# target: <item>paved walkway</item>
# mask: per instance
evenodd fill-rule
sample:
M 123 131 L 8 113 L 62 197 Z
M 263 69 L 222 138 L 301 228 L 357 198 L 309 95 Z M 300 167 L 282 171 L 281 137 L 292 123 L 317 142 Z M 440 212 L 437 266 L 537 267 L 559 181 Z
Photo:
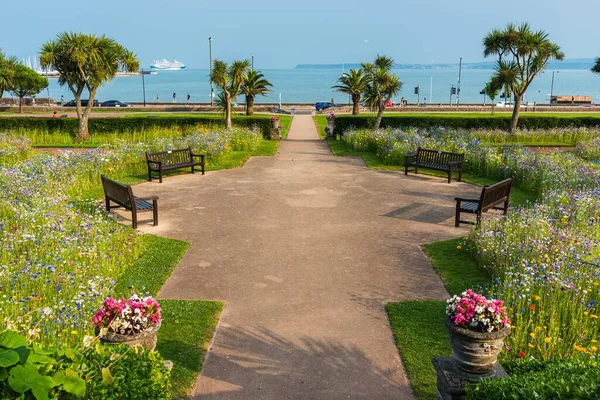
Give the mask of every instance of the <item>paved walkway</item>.
M 186 299 L 219 299 L 227 302 L 213 345 L 195 389 L 196 399 L 411 399 L 412 394 L 397 352 L 384 308 L 385 302 L 415 299 L 443 299 L 448 295 L 420 249 L 419 244 L 455 237 L 466 231 L 453 228 L 454 196 L 477 194 L 476 190 L 463 183 L 447 184 L 444 179 L 419 175 L 406 177 L 401 173 L 369 170 L 359 158 L 333 157 L 326 143 L 319 140 L 310 116 L 296 116 L 293 121 L 288 140 L 282 142 L 277 157 L 253 157 L 243 168 L 208 173 L 204 176 L 187 174 L 167 178 L 163 184 L 151 183 L 136 186 L 136 193 L 160 195 L 160 227 L 142 226 L 144 231 L 190 241 L 191 248 L 159 294 L 161 298 Z

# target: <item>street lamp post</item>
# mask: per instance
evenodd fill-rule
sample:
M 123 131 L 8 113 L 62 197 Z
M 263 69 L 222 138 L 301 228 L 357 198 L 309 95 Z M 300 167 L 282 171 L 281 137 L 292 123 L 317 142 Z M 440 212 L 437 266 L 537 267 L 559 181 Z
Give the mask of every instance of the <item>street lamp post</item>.
M 457 87 L 457 99 L 456 97 L 457 106 L 457 108 L 460 102 L 460 88 L 461 80 L 462 62 L 462 57 L 460 57 L 459 64 L 459 71 Z
M 144 107 L 146 107 L 146 97 L 145 84 L 145 80 L 144 75 L 145 77 L 144 69 L 142 68 L 141 72 L 143 87 L 143 99 Z
M 552 71 L 551 89 L 550 94 L 550 102 L 549 100 L 550 106 L 552 106 L 553 92 L 554 83 L 555 73 L 559 73 L 559 71 Z
M 213 92 L 212 73 L 212 37 L 209 37 L 209 65 L 210 85 L 210 105 L 212 108 L 213 104 Z
M 254 55 L 252 55 L 251 58 L 251 70 L 254 71 Z

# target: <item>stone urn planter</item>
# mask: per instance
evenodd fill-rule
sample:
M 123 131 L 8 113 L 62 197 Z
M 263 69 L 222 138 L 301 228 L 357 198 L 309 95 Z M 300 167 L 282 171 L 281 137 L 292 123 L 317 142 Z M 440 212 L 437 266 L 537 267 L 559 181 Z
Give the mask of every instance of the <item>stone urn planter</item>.
M 271 118 L 272 129 L 273 128 L 279 128 L 279 120 L 278 118 L 274 119 L 276 118 Z
M 155 349 L 157 341 L 157 333 L 161 325 L 161 321 L 151 326 L 143 331 L 133 335 L 124 335 L 110 332 L 105 335 L 100 337 L 100 342 L 107 344 L 125 344 L 133 347 L 141 345 L 151 350 Z
M 449 332 L 452 354 L 458 374 L 463 376 L 470 381 L 477 381 L 485 377 L 494 377 L 496 369 L 494 367 L 497 361 L 498 355 L 503 348 L 505 339 L 510 333 L 510 327 L 505 327 L 497 331 L 491 332 L 479 332 L 470 330 L 455 326 L 448 316 L 445 322 Z

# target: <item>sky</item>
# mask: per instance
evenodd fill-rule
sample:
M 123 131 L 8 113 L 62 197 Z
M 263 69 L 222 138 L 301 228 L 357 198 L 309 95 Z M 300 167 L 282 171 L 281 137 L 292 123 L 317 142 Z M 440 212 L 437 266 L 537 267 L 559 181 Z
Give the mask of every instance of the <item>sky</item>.
M 505 0 L 498 2 L 479 0 L 381 0 L 377 1 L 301 0 L 210 1 L 200 0 L 116 0 L 61 2 L 42 0 L 3 1 L 1 14 L 0 48 L 8 54 L 24 58 L 37 55 L 42 43 L 65 31 L 105 34 L 137 53 L 143 67 L 149 67 L 153 60 L 165 58 L 181 60 L 190 68 L 209 68 L 208 38 L 212 37 L 213 59 L 232 60 L 254 57 L 255 69 L 293 69 L 297 64 L 352 63 L 371 60 L 378 54 L 390 55 L 399 63 L 455 63 L 461 56 L 466 63 L 483 61 L 481 40 L 491 29 L 504 27 L 508 22 L 529 22 L 533 28 L 546 30 L 553 41 L 560 45 L 567 58 L 588 58 L 600 56 L 597 28 L 597 17 L 600 13 L 600 0 L 576 0 L 572 2 L 561 0 Z

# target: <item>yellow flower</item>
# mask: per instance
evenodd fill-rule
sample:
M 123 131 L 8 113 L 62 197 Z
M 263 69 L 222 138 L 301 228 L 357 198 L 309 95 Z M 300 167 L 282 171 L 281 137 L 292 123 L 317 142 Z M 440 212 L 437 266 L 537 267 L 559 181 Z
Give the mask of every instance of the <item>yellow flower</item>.
M 529 335 L 531 338 L 535 338 L 535 333 L 534 332 L 530 332 Z
M 595 346 L 592 346 L 591 349 L 591 350 L 595 352 L 599 349 Z
M 551 339 L 552 338 L 549 337 L 545 338 L 545 342 L 548 343 L 552 342 L 551 341 Z
M 594 319 L 598 319 L 599 317 L 597 315 L 591 314 L 590 317 Z
M 77 335 L 78 333 L 79 332 L 74 330 L 72 331 L 71 332 L 72 335 Z
M 536 347 L 532 344 L 530 343 L 529 342 L 528 347 L 532 349 Z
M 542 299 L 541 298 L 539 295 L 535 295 L 534 294 L 533 299 L 538 301 Z
M 592 338 L 591 343 L 597 343 L 597 340 L 593 339 Z
M 539 332 L 540 331 L 542 330 L 542 327 L 539 327 L 539 326 L 534 329 Z
M 587 311 L 586 311 L 584 312 L 584 316 L 586 316 L 590 313 Z
M 593 286 L 599 286 L 600 284 L 597 282 L 592 283 L 595 285 Z

